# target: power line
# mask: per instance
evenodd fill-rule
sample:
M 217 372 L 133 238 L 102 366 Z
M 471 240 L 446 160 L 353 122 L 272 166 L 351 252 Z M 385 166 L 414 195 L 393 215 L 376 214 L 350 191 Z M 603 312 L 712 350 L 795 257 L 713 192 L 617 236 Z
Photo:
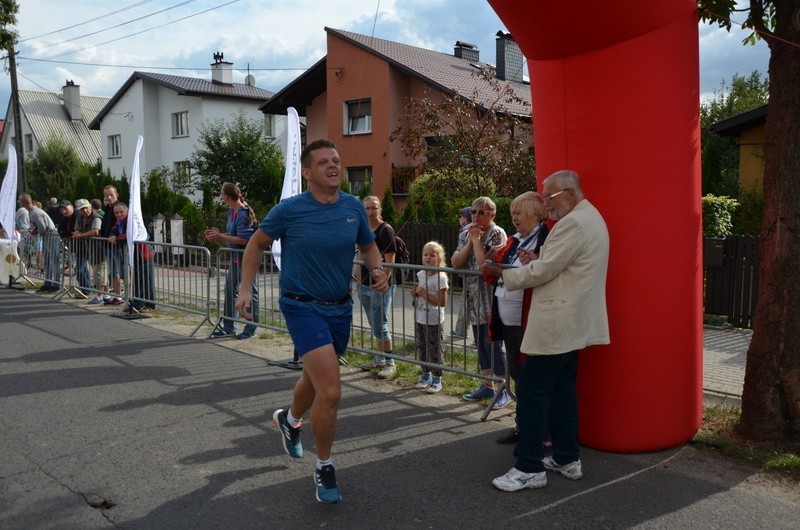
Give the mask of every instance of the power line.
M 107 44 L 111 43 L 144 33 L 170 25 L 199 15 L 222 8 L 240 1 L 241 0 L 231 0 L 223 4 L 168 22 L 164 24 L 140 31 L 107 41 L 88 46 L 75 50 L 73 50 L 50 56 L 44 59 L 50 59 L 61 56 L 76 53 Z
M 117 68 L 122 68 L 138 70 L 177 70 L 200 71 L 210 71 L 211 69 L 207 67 L 202 67 L 198 68 L 192 67 L 178 67 L 156 66 L 130 65 L 109 64 L 97 63 L 91 63 L 35 58 L 31 57 L 19 56 L 18 59 L 29 61 L 42 62 L 60 64 L 84 66 L 104 67 Z M 251 66 L 250 71 L 306 71 L 309 67 L 273 68 L 252 68 Z M 341 67 L 329 67 L 327 69 L 338 69 Z
M 70 26 L 35 36 L 22 39 L 18 41 L 20 43 L 54 34 L 81 26 L 113 15 L 153 1 L 154 0 L 144 0 L 137 3 L 111 12 Z
M 39 52 L 59 45 L 78 40 L 95 35 L 148 18 L 165 12 L 185 5 L 197 1 L 195 0 L 186 0 L 180 3 L 140 17 L 109 27 L 75 37 L 50 44 L 39 48 L 35 48 L 27 50 L 22 50 L 21 53 L 28 53 L 34 51 Z

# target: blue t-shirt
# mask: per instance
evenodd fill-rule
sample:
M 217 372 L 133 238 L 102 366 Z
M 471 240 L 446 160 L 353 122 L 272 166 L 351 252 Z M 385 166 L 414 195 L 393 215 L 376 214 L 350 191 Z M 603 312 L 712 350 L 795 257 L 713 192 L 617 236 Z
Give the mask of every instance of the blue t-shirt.
M 241 206 L 237 209 L 229 208 L 228 213 L 226 229 L 226 233 L 233 236 L 249 240 L 255 230 L 255 224 L 246 225 L 249 219 L 249 209 L 245 206 Z M 241 263 L 242 253 L 232 253 L 231 261 L 237 263 Z M 242 245 L 229 243 L 227 248 L 236 249 L 244 249 L 246 245 Z
M 310 192 L 306 191 L 298 195 L 285 199 L 273 208 L 258 227 L 271 238 L 281 240 L 281 272 L 279 284 L 282 293 L 289 293 L 318 300 L 331 301 L 341 300 L 349 294 L 356 245 L 370 244 L 376 238 L 370 227 L 363 205 L 359 199 L 347 193 L 339 192 L 339 198 L 334 204 L 323 204 L 315 200 Z M 349 310 L 351 304 L 343 304 Z

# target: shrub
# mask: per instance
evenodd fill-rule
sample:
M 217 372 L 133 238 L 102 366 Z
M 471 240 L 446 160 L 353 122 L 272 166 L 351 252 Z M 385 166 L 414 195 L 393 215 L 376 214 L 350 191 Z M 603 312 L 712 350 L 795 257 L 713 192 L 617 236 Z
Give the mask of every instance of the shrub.
M 735 209 L 739 206 L 739 202 L 734 199 L 724 196 L 718 197 L 708 194 L 702 198 L 703 235 L 708 236 L 718 236 L 723 237 L 732 234 L 732 216 Z

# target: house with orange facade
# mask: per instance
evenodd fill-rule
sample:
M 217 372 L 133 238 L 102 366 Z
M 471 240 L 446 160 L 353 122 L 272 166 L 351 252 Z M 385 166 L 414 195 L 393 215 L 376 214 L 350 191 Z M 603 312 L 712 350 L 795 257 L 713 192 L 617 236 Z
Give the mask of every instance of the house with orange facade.
M 326 137 L 335 143 L 347 172 L 351 192 L 356 193 L 369 181 L 376 196 L 383 196 L 387 186 L 392 186 L 393 194 L 402 196 L 407 190 L 407 172 L 402 175 L 399 169 L 419 165 L 420 161 L 408 159 L 401 149 L 400 143 L 390 141 L 390 134 L 399 126 L 410 98 L 426 98 L 435 101 L 457 93 L 491 109 L 497 93 L 477 71 L 488 71 L 510 87 L 515 95 L 528 104 L 511 103 L 503 110 L 530 120 L 530 85 L 523 78 L 524 57 L 509 33 L 497 32 L 496 65 L 481 61 L 479 49 L 474 45 L 459 41 L 455 43 L 453 55 L 331 28 L 325 28 L 327 35 L 327 54 L 259 108 L 266 114 L 286 114 L 287 107 L 294 107 L 300 115 L 306 117 L 306 139 L 311 140 Z
M 741 191 L 763 195 L 764 161 L 764 132 L 768 111 L 768 105 L 763 105 L 759 107 L 713 124 L 710 129 L 718 134 L 738 139 L 739 147 L 739 183 Z

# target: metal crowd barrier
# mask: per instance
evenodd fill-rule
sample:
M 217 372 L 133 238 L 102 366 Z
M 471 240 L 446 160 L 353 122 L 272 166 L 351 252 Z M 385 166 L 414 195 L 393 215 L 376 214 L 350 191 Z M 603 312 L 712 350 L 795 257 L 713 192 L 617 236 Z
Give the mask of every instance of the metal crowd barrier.
M 212 333 L 229 321 L 240 327 L 249 324 L 262 328 L 283 332 L 287 331 L 279 306 L 279 270 L 275 265 L 271 251 L 265 251 L 256 280 L 258 321 L 253 322 L 242 319 L 235 310 L 225 310 L 225 294 L 233 283 L 238 284 L 234 262 L 244 251 L 222 248 L 216 251 L 213 266 L 210 251 L 204 247 L 147 241 L 137 243 L 134 270 L 130 270 L 127 258 L 127 244 L 122 244 L 125 279 L 124 293 L 113 292 L 108 284 L 108 293 L 123 296 L 127 304 L 138 303 L 155 305 L 199 315 L 202 319 L 189 335 L 193 336 L 206 321 L 212 324 Z M 483 412 L 482 419 L 486 419 L 503 390 L 511 390 L 505 378 L 481 373 L 476 349 L 469 337 L 469 324 L 466 337 L 455 337 L 450 333 L 455 329 L 464 294 L 454 289 L 454 285 L 465 285 L 471 281 L 484 282 L 480 271 L 401 264 L 384 264 L 385 267 L 409 271 L 412 281 L 396 285 L 388 324 L 394 344 L 393 353 L 389 354 L 378 350 L 358 294 L 358 283 L 355 275 L 351 290 L 354 302 L 351 340 L 348 348 L 364 354 L 390 357 L 396 361 L 428 366 L 498 384 L 499 390 Z M 450 286 L 443 328 L 443 363 L 423 362 L 415 344 L 414 309 L 410 292 L 416 281 L 417 271 L 445 272 Z M 114 249 L 104 238 L 92 238 L 84 248 L 57 237 L 59 270 L 66 273 L 64 279 L 56 281 L 45 273 L 40 278 L 61 285 L 56 298 L 66 295 L 86 296 L 105 292 L 93 277 L 95 270 L 108 260 Z M 153 255 L 140 250 L 147 244 Z M 490 372 L 494 373 L 494 354 Z M 479 296 L 483 296 L 484 290 L 478 289 Z M 354 267 L 362 263 L 354 259 Z

